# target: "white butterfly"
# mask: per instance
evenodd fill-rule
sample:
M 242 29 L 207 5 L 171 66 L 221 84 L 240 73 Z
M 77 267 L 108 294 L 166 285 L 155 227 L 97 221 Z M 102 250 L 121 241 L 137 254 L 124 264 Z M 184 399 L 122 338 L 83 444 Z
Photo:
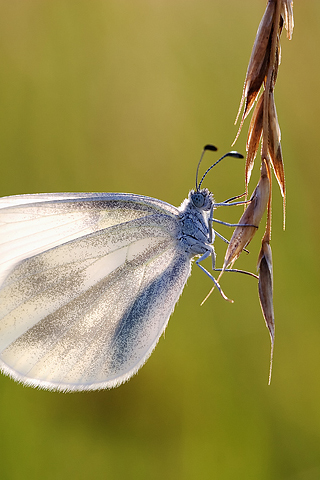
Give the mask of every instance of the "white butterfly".
M 213 211 L 216 206 L 211 193 L 206 189 L 200 189 L 201 181 L 179 208 L 153 198 L 131 194 L 107 193 L 70 193 L 19 195 L 0 199 L 0 366 L 4 373 L 25 384 L 52 390 L 70 391 L 91 390 L 114 387 L 128 380 L 147 360 L 165 329 L 170 316 L 190 274 L 193 256 L 201 256 L 196 262 L 220 288 L 212 275 L 200 265 L 200 261 L 210 256 L 215 264 L 214 240 L 215 234 L 212 228 Z

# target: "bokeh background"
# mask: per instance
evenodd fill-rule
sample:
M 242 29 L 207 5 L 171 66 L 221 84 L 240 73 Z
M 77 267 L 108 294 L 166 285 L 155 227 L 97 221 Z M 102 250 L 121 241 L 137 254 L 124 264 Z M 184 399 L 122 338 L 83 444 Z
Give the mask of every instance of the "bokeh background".
M 215 292 L 201 308 L 200 304 L 211 287 L 210 281 L 196 266 L 170 321 L 166 334 L 143 369 L 128 383 L 115 390 L 80 394 L 51 393 L 24 387 L 1 375 L 0 381 L 0 474 L 2 479 L 121 479 L 320 480 L 320 347 L 318 242 L 319 236 L 319 83 L 320 1 L 306 0 L 294 3 L 296 28 L 291 43 L 282 35 L 282 63 L 276 88 L 276 101 L 280 123 L 287 184 L 287 229 L 282 231 L 282 202 L 275 180 L 273 199 L 273 237 L 276 337 L 272 386 L 267 386 L 270 347 L 257 296 L 257 282 L 250 277 L 225 274 L 221 282 L 226 293 L 236 301 L 231 306 Z M 113 191 L 146 194 L 178 206 L 194 186 L 196 166 L 204 143 L 216 143 L 221 154 L 228 150 L 238 129 L 233 125 L 255 33 L 265 8 L 265 0 L 220 1 L 214 0 L 0 0 L 0 195 L 58 191 Z M 205 182 L 219 201 L 244 191 L 244 162 L 231 158 L 215 168 Z M 238 260 L 237 266 L 254 271 L 263 230 L 262 226 L 249 248 L 251 253 Z M 217 211 L 217 218 L 237 222 L 242 207 Z M 244 153 L 248 122 L 235 147 Z M 222 263 L 226 245 L 217 239 L 218 264 Z M 208 153 L 202 169 L 218 158 L 216 154 Z M 258 161 L 251 182 L 252 191 L 259 175 Z M 230 238 L 231 232 L 225 227 L 218 230 Z

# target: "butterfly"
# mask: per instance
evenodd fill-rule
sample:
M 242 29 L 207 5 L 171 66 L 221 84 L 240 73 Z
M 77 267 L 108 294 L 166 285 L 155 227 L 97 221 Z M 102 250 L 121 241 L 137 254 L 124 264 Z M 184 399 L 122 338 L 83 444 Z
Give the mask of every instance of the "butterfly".
M 200 186 L 207 172 L 225 156 L 243 156 L 235 152 L 229 152 L 208 169 L 201 181 L 178 208 L 157 199 L 139 195 L 123 193 L 62 193 L 19 195 L 0 198 L 0 366 L 3 373 L 24 384 L 51 390 L 68 391 L 94 390 L 115 387 L 131 378 L 150 356 L 165 328 L 190 274 L 192 262 L 196 256 L 196 263 L 212 280 L 223 295 L 217 280 L 199 263 L 210 256 L 215 269 L 213 211 L 218 205 L 230 205 L 235 197 L 219 204 L 214 202 L 212 192 Z M 214 146 L 208 145 L 203 150 L 216 150 Z

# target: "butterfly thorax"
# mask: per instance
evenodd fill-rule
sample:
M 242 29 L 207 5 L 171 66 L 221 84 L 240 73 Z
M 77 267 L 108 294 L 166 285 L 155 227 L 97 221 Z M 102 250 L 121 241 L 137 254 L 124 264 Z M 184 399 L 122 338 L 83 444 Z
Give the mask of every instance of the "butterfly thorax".
M 185 251 L 191 255 L 191 256 L 203 254 L 208 251 L 212 252 L 213 250 L 212 244 L 214 240 L 214 233 L 211 225 L 212 221 L 211 220 L 214 207 L 214 201 L 212 193 L 207 189 L 203 189 L 198 191 L 190 190 L 188 197 L 184 201 L 179 208 L 179 218 L 181 230 L 181 234 L 179 240 Z

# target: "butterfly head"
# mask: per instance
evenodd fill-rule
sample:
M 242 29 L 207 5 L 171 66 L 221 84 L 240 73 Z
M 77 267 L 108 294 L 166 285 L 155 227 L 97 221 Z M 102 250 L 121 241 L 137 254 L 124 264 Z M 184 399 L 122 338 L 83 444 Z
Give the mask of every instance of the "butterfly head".
M 194 191 L 195 190 L 191 190 L 189 194 L 189 199 L 194 207 L 195 207 L 200 210 L 204 210 L 207 211 L 211 209 L 212 205 L 214 202 L 212 193 L 206 188 L 203 189 Z

